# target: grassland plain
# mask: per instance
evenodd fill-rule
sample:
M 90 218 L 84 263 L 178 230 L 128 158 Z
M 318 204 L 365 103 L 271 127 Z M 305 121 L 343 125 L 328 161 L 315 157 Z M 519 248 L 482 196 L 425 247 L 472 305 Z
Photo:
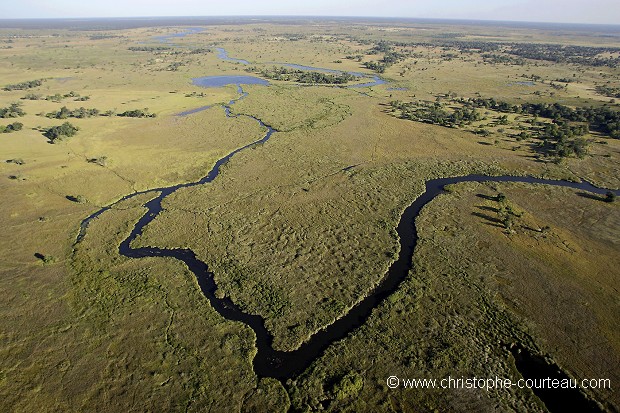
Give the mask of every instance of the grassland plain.
M 293 383 L 293 405 L 316 407 L 323 402 L 332 411 L 356 411 L 374 409 L 381 411 L 537 411 L 543 407 L 525 393 L 503 391 L 478 394 L 464 390 L 401 389 L 386 393 L 384 381 L 389 376 L 424 378 L 459 377 L 464 375 L 518 377 L 504 344 L 520 341 L 539 348 L 542 353 L 553 354 L 555 359 L 577 377 L 617 377 L 617 340 L 615 295 L 608 286 L 617 284 L 616 258 L 606 254 L 617 247 L 618 206 L 602 203 L 569 190 L 519 185 L 460 184 L 428 205 L 417 219 L 420 239 L 414 257 L 415 267 L 399 292 L 380 307 L 366 325 L 331 349 L 312 368 Z M 523 215 L 514 233 L 508 234 L 495 222 L 498 203 L 492 200 L 500 191 Z M 357 374 L 365 380 L 360 393 L 341 400 L 334 399 L 333 390 L 346 374 Z M 602 391 L 597 395 L 612 412 L 618 401 L 616 392 Z M 533 229 L 549 225 L 552 229 L 544 235 Z
M 202 91 L 188 83 L 191 76 L 170 76 L 170 72 L 132 74 L 123 63 L 132 64 L 137 54 L 115 46 L 92 48 L 99 43 L 88 41 L 89 34 L 64 33 L 58 50 L 39 46 L 48 36 L 30 38 L 31 46 L 14 41 L 2 68 L 7 84 L 37 78 L 53 77 L 35 90 L 2 92 L 2 106 L 19 101 L 27 115 L 18 119 L 26 127 L 18 133 L 2 136 L 2 156 L 8 160 L 20 159 L 19 163 L 2 163 L 3 210 L 2 227 L 11 229 L 2 240 L 3 333 L 2 406 L 9 411 L 82 411 L 92 409 L 115 411 L 142 410 L 182 410 L 193 400 L 202 400 L 193 407 L 201 411 L 203 402 L 223 410 L 253 387 L 233 395 L 215 390 L 219 379 L 229 382 L 253 380 L 250 364 L 252 339 L 245 340 L 249 352 L 242 356 L 235 341 L 250 332 L 231 323 L 221 329 L 215 324 L 195 328 L 219 336 L 217 347 L 245 361 L 239 368 L 223 354 L 216 357 L 226 362 L 207 375 L 214 380 L 212 389 L 194 371 L 201 362 L 184 353 L 168 334 L 180 335 L 171 324 L 178 318 L 172 305 L 193 300 L 189 296 L 166 299 L 174 295 L 167 287 L 195 282 L 192 278 L 169 279 L 166 274 L 185 274 L 178 263 L 157 264 L 151 269 L 140 264 L 132 270 L 103 260 L 101 267 L 77 254 L 71 260 L 71 247 L 81 220 L 87 214 L 133 191 L 197 179 L 221 156 L 260 137 L 264 133 L 256 123 L 242 118 L 227 118 L 218 106 L 187 118 L 173 117 L 174 113 L 199 106 L 222 103 L 238 96 L 235 87 Z M 57 110 L 64 105 L 72 109 L 83 106 L 115 111 L 147 107 L 160 116 L 154 119 L 95 118 L 69 120 L 81 129 L 75 138 L 50 146 L 40 129 L 63 122 L 34 115 Z M 93 224 L 98 249 L 112 257 L 124 229 L 142 210 L 132 200 L 132 206 L 124 202 L 108 213 L 100 235 Z M 19 99 L 30 92 L 44 96 L 64 95 L 72 91 L 91 99 L 77 102 L 70 98 L 31 101 Z M 66 196 L 79 196 L 86 202 L 72 203 Z M 125 218 L 115 227 L 114 212 Z M 93 64 L 83 71 L 78 67 L 92 60 Z M 234 377 L 223 379 L 229 367 Z M 204 321 L 207 313 L 196 315 L 197 320 Z M 200 97 L 185 97 L 192 92 L 200 92 Z M 106 163 L 89 162 L 104 157 Z M 186 290 L 199 294 L 193 286 Z M 165 280 L 150 279 L 161 275 Z
M 394 99 L 432 100 L 451 92 L 463 97 L 494 96 L 514 103 L 562 101 L 566 105 L 618 105 L 595 93 L 596 84 L 618 81 L 619 69 L 530 60 L 523 65 L 489 63 L 480 54 L 448 49 L 439 41 L 449 32 L 471 41 L 557 42 L 585 46 L 614 46 L 614 38 L 585 33 L 497 29 L 467 26 L 367 24 L 249 25 L 213 27 L 166 45 L 152 43 L 153 36 L 178 32 L 179 28 L 146 28 L 109 32 L 4 30 L 0 75 L 7 84 L 51 77 L 34 90 L 0 92 L 0 107 L 22 101 L 24 130 L 0 137 L 3 157 L 26 161 L 1 164 L 4 194 L 1 251 L 3 307 L 0 394 L 8 411 L 228 411 L 329 410 L 333 411 L 544 410 L 532 392 L 388 391 L 384 381 L 390 374 L 431 376 L 464 375 L 519 377 L 504 344 L 520 343 L 531 350 L 547 353 L 573 377 L 617 376 L 618 340 L 617 267 L 618 207 L 565 190 L 515 185 L 461 185 L 429 205 L 417 220 L 421 239 L 409 280 L 358 330 L 334 345 L 301 376 L 285 383 L 256 377 L 252 371 L 255 338 L 249 327 L 220 318 L 201 295 L 193 275 L 177 261 L 166 259 L 125 260 L 116 249 L 143 211 L 141 204 L 149 195 L 119 203 L 94 221 L 79 248 L 71 249 L 80 221 L 93 211 L 133 191 L 195 180 L 206 172 L 218 157 L 263 135 L 256 123 L 246 118 L 226 118 L 218 107 L 183 118 L 172 116 L 185 109 L 225 102 L 237 96 L 236 88 L 200 89 L 189 84 L 192 76 L 244 74 L 244 65 L 220 61 L 208 48 L 218 45 L 262 68 L 282 61 L 369 73 L 361 64 L 381 58 L 367 53 L 379 40 L 432 43 L 396 47 L 407 56 L 381 74 L 392 83 L 364 90 L 302 86 L 276 81 L 272 87 L 247 86 L 250 95 L 233 107 L 233 112 L 250 114 L 281 130 L 266 144 L 236 155 L 213 184 L 181 190 L 165 200 L 164 211 L 146 230 L 136 244 L 191 248 L 214 270 L 219 290 L 249 312 L 263 315 L 279 349 L 291 349 L 342 314 L 377 284 L 398 251 L 394 228 L 404 207 L 423 191 L 423 181 L 436 176 L 511 173 L 566 179 L 586 178 L 602 186 L 618 188 L 619 141 L 592 134 L 589 157 L 556 163 L 537 157 L 531 143 L 519 144 L 496 127 L 486 139 L 466 131 L 416 123 L 390 117 L 387 104 Z M 130 119 L 117 117 L 68 119 L 80 128 L 78 135 L 60 144 L 48 145 L 40 129 L 64 122 L 34 115 L 57 110 L 63 105 L 116 111 L 148 108 L 158 118 Z M 498 204 L 475 195 L 495 196 L 500 190 L 522 215 L 509 233 L 499 227 Z M 91 99 L 21 100 L 26 93 L 65 95 L 71 90 Z M 619 406 L 616 393 L 591 393 L 611 410 Z M 559 89 L 550 83 L 574 76 L 576 80 Z M 170 48 L 158 51 L 128 50 L 136 46 Z M 88 202 L 75 203 L 65 197 L 79 195 Z M 87 161 L 105 156 L 104 165 Z M 361 53 L 361 61 L 345 58 Z

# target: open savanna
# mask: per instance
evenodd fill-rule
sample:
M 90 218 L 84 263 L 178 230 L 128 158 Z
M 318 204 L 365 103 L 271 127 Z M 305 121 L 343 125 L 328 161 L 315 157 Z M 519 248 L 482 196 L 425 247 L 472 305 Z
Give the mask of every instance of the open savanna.
M 198 341 L 189 349 L 174 342 L 175 305 L 201 299 L 193 278 L 177 262 L 157 263 L 152 270 L 140 263 L 132 270 L 126 265 L 114 263 L 115 246 L 133 220 L 143 212 L 136 198 L 119 204 L 90 227 L 99 254 L 108 258 L 96 266 L 71 249 L 82 219 L 98 209 L 136 191 L 196 180 L 208 173 L 216 159 L 263 136 L 265 131 L 249 118 L 227 118 L 219 104 L 239 96 L 235 87 L 205 90 L 191 85 L 190 77 L 205 74 L 196 66 L 195 75 L 148 69 L 130 70 L 128 66 L 141 64 L 143 55 L 117 43 L 95 47 L 89 33 L 59 35 L 58 44 L 73 42 L 72 47 L 48 50 L 40 37 L 14 40 L 12 49 L 0 50 L 4 54 L 0 70 L 5 85 L 43 78 L 48 79 L 39 87 L 27 90 L 0 92 L 0 108 L 19 101 L 26 116 L 0 120 L 1 126 L 18 120 L 25 125 L 21 131 L 0 135 L 2 206 L 1 226 L 8 232 L 0 244 L 3 301 L 0 390 L 3 411 L 80 411 L 103 408 L 112 411 L 138 410 L 181 410 L 200 399 L 194 408 L 201 410 L 207 405 L 223 410 L 254 387 L 250 363 L 252 351 L 250 330 L 239 325 L 216 320 L 208 326 L 194 326 L 185 331 L 209 331 L 223 353 L 210 352 L 225 365 L 208 363 L 213 372 L 196 374 L 198 365 L 206 363 L 186 353 L 205 347 Z M 96 108 L 102 112 L 144 109 L 159 115 L 155 118 L 96 117 L 81 119 L 51 119 L 37 114 L 58 111 L 62 106 Z M 77 135 L 51 145 L 42 130 L 67 121 L 80 128 Z M 55 100 L 21 100 L 28 92 L 44 97 L 72 92 L 91 99 L 78 102 L 71 96 Z M 241 382 L 233 395 L 216 389 L 218 381 Z M 209 318 L 204 302 L 193 305 L 196 321 L 202 323 Z M 186 117 L 172 116 L 186 109 L 213 104 L 214 108 Z M 127 283 L 111 281 L 118 272 Z M 174 297 L 174 290 L 187 292 L 191 295 Z M 83 69 L 76 67 L 86 61 L 93 62 Z M 208 376 L 213 380 L 213 388 L 203 379 Z M 82 203 L 70 201 L 79 196 Z M 226 378 L 227 368 L 233 376 Z
M 0 163 L 3 200 L 0 224 L 7 229 L 0 243 L 0 289 L 5 300 L 2 310 L 0 406 L 7 411 L 282 411 L 382 411 L 545 410 L 532 391 L 387 390 L 384 380 L 390 375 L 418 377 L 472 376 L 520 378 L 506 345 L 517 343 L 533 352 L 546 354 L 573 377 L 618 376 L 617 370 L 604 370 L 617 361 L 618 205 L 563 190 L 527 185 L 459 185 L 427 206 L 417 221 L 420 240 L 410 276 L 395 294 L 377 308 L 366 325 L 332 346 L 303 375 L 286 382 L 258 378 L 252 370 L 255 336 L 248 326 L 219 317 L 202 295 L 192 273 L 175 259 L 128 259 L 118 255 L 118 245 L 129 233 L 155 191 L 122 201 L 92 221 L 81 244 L 73 245 L 81 220 L 100 208 L 136 191 L 194 181 L 208 173 L 216 159 L 263 136 L 266 130 L 246 116 L 227 118 L 219 105 L 239 96 L 235 86 L 205 90 L 191 85 L 191 77 L 247 73 L 245 65 L 219 60 L 212 47 L 225 47 L 231 57 L 246 59 L 261 69 L 281 61 L 374 74 L 361 64 L 382 57 L 366 54 L 379 40 L 436 42 L 444 32 L 456 32 L 471 40 L 557 42 L 559 38 L 551 32 L 481 27 L 322 22 L 318 24 L 256 24 L 209 26 L 203 32 L 159 44 L 152 37 L 177 33 L 184 28 L 146 28 L 114 31 L 0 30 L 0 39 L 13 48 L 0 50 L 0 76 L 6 84 L 46 78 L 41 87 L 19 91 L 0 91 L 0 108 L 21 101 L 26 117 L 0 120 L 0 125 L 23 121 L 24 130 L 0 135 L 1 160 L 23 159 L 24 164 Z M 246 312 L 262 315 L 278 349 L 293 350 L 373 291 L 399 252 L 395 229 L 403 209 L 422 193 L 425 179 L 474 173 L 528 175 L 574 180 L 585 178 L 603 187 L 618 188 L 619 141 L 592 133 L 588 156 L 555 162 L 539 157 L 532 142 L 517 142 L 509 135 L 526 121 L 511 115 L 505 131 L 494 125 L 488 138 L 467 131 L 397 119 L 389 110 L 390 100 L 432 100 L 449 92 L 461 97 L 493 97 L 514 103 L 562 101 L 563 105 L 617 105 L 595 93 L 595 84 L 618 80 L 619 69 L 528 61 L 525 66 L 484 62 L 480 54 L 446 57 L 441 54 L 459 52 L 434 43 L 399 48 L 407 56 L 380 75 L 392 83 L 365 89 L 300 85 L 275 80 L 271 86 L 245 86 L 248 96 L 231 106 L 233 114 L 250 115 L 277 129 L 269 141 L 234 155 L 213 183 L 179 190 L 163 201 L 164 210 L 133 244 L 190 249 L 213 270 L 220 296 L 228 296 Z M 81 129 L 76 136 L 55 144 L 48 143 L 41 130 L 65 121 L 36 115 L 64 107 L 121 111 L 147 108 L 156 118 L 99 117 L 67 120 Z M 500 191 L 521 215 L 510 231 L 502 227 L 494 198 Z M 570 32 L 566 44 L 613 45 L 614 39 Z M 72 91 L 91 99 L 21 100 L 25 94 L 64 95 Z M 615 393 L 589 393 L 612 410 L 619 405 Z M 561 89 L 550 86 L 551 80 L 574 75 L 578 80 Z M 184 117 L 173 116 L 184 110 L 212 104 L 216 107 Z M 541 77 L 532 85 L 518 83 L 524 75 Z M 169 50 L 129 51 L 129 47 L 165 47 Z M 489 110 L 487 124 L 501 115 Z M 345 56 L 362 54 L 360 62 Z M 81 196 L 81 204 L 66 198 Z

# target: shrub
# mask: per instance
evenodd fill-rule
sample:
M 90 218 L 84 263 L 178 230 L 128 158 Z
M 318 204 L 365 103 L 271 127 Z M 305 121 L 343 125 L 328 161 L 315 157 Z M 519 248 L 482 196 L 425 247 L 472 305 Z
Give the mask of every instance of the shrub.
M 53 256 L 49 255 L 45 255 L 41 253 L 38 252 L 34 254 L 35 257 L 39 259 L 45 264 L 50 264 L 56 262 L 56 258 Z
M 107 156 L 98 156 L 100 157 L 92 158 L 88 159 L 88 162 L 91 163 L 97 164 L 97 165 L 105 167 L 107 164 Z
M 354 372 L 350 372 L 343 377 L 339 382 L 334 385 L 332 392 L 333 395 L 336 400 L 342 400 L 353 397 L 356 397 L 361 390 L 363 386 L 363 380 L 360 375 Z
M 67 199 L 73 202 L 78 203 L 86 203 L 87 201 L 85 197 L 81 195 L 67 195 L 66 198 Z

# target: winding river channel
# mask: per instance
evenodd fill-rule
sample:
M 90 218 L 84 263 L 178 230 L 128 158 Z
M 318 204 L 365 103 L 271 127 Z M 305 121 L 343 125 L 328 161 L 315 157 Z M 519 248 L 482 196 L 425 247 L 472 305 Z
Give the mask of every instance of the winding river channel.
M 260 377 L 270 377 L 282 380 L 295 377 L 306 369 L 333 343 L 344 338 L 368 319 L 372 311 L 397 290 L 412 268 L 413 253 L 418 239 L 415 220 L 424 206 L 444 191 L 446 185 L 464 182 L 515 182 L 566 187 L 603 195 L 609 190 L 586 183 L 541 179 L 532 177 L 471 175 L 440 178 L 426 181 L 424 193 L 404 210 L 397 227 L 400 249 L 398 256 L 380 282 L 367 296 L 350 309 L 348 313 L 333 323 L 318 331 L 296 350 L 288 352 L 273 350 L 273 337 L 265 327 L 264 319 L 260 316 L 245 313 L 228 298 L 218 298 L 216 294 L 217 286 L 207 264 L 198 259 L 191 249 L 171 249 L 155 247 L 134 248 L 131 244 L 162 211 L 162 201 L 179 189 L 209 184 L 219 176 L 222 165 L 237 154 L 269 140 L 277 131 L 258 118 L 248 115 L 231 113 L 231 106 L 248 94 L 238 84 L 239 97 L 222 106 L 227 117 L 244 117 L 252 119 L 267 131 L 262 138 L 231 152 L 217 161 L 206 175 L 198 181 L 151 189 L 130 194 L 111 204 L 100 209 L 82 221 L 76 243 L 80 243 L 86 234 L 90 223 L 104 212 L 121 202 L 142 194 L 153 194 L 154 198 L 144 204 L 147 211 L 135 224 L 129 236 L 120 243 L 118 251 L 121 255 L 131 258 L 156 257 L 171 257 L 182 261 L 196 277 L 201 290 L 212 306 L 221 316 L 228 320 L 244 322 L 256 333 L 257 353 L 253 361 L 254 371 Z M 187 115 L 212 107 L 206 106 L 178 114 Z M 218 51 L 220 57 L 228 55 Z M 620 191 L 614 192 L 620 196 Z

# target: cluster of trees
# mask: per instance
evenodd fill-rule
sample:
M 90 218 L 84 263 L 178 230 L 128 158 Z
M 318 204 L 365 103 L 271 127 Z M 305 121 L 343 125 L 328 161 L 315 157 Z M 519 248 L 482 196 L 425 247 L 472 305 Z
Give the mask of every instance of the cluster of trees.
M 359 54 L 355 54 L 357 55 L 348 55 L 344 57 L 349 60 L 354 60 L 358 62 L 361 62 L 363 58 L 363 55 Z
M 521 64 L 526 59 L 549 61 L 558 63 L 562 62 L 580 64 L 591 66 L 601 66 L 618 67 L 620 63 L 620 58 L 611 56 L 605 54 L 618 52 L 619 48 L 607 47 L 569 46 L 554 44 L 516 43 L 457 40 L 440 42 L 439 46 L 458 50 L 463 53 L 478 53 L 487 54 L 483 58 L 502 64 L 506 61 L 495 52 L 500 52 L 519 57 L 512 64 Z M 408 45 L 429 46 L 438 46 L 438 44 L 426 43 L 416 43 Z
M 572 124 L 565 122 L 557 123 L 545 124 L 539 131 L 539 138 L 543 140 L 542 146 L 547 148 L 550 153 L 561 158 L 575 156 L 582 159 L 587 153 L 589 142 L 581 136 L 588 133 L 588 124 Z
M 485 62 L 493 64 L 517 65 L 521 66 L 525 65 L 526 61 L 521 58 L 516 58 L 510 55 L 494 53 L 483 53 L 481 56 Z
M 123 117 L 144 118 L 150 117 L 152 118 L 156 117 L 156 113 L 149 113 L 147 107 L 143 110 L 139 109 L 131 110 L 116 114 L 118 115 L 116 116 Z
M 392 48 L 391 44 L 387 41 L 386 40 L 382 40 L 375 44 L 375 46 L 367 53 L 370 54 L 375 54 L 386 53 L 391 52 Z
M 417 102 L 408 102 L 394 101 L 389 103 L 393 109 L 400 111 L 399 118 L 437 125 L 451 127 L 463 126 L 472 122 L 480 120 L 481 117 L 477 110 L 462 107 L 457 108 L 452 111 L 446 110 L 442 104 L 438 102 L 433 103 Z
M 516 221 L 523 216 L 523 212 L 517 212 L 508 200 L 505 194 L 500 192 L 495 198 L 495 200 L 499 205 L 497 209 L 498 219 L 502 224 L 506 230 L 512 232 L 517 223 Z
M 198 48 L 190 51 L 189 50 L 189 54 L 204 54 L 211 53 L 211 49 L 207 48 Z
M 287 40 L 292 41 L 299 41 L 307 38 L 307 36 L 303 34 L 291 33 L 281 33 L 283 34 L 278 34 L 278 37 L 286 38 Z
M 620 98 L 620 87 L 615 87 L 609 86 L 598 85 L 595 89 L 598 94 L 609 97 L 616 98 Z
M 181 62 L 174 62 L 170 64 L 169 64 L 167 68 L 165 69 L 168 71 L 178 71 L 179 67 L 184 66 L 185 66 L 185 63 Z
M 378 73 L 384 73 L 388 66 L 384 64 L 379 62 L 373 61 L 369 61 L 371 62 L 364 62 L 363 64 L 365 67 Z
M 157 114 L 148 112 L 148 108 L 129 110 L 116 114 L 114 110 L 110 110 L 103 112 L 95 108 L 87 108 L 81 107 L 77 109 L 71 110 L 64 106 L 58 111 L 50 112 L 44 115 L 47 117 L 55 119 L 82 118 L 86 118 L 100 116 L 110 117 L 115 115 L 121 117 L 145 118 L 149 117 L 153 119 Z
M 465 53 L 476 53 L 474 52 L 485 53 L 495 52 L 500 50 L 500 43 L 471 40 L 455 40 L 453 41 L 447 41 L 440 44 L 441 47 L 459 50 L 460 52 Z M 427 46 L 434 46 L 431 44 L 424 44 Z
M 44 97 L 42 95 L 30 93 L 21 98 L 23 100 L 45 100 L 49 101 L 58 102 L 65 98 L 75 98 L 74 101 L 86 101 L 91 98 L 88 96 L 81 96 L 77 93 L 72 91 L 68 93 L 63 95 L 58 93 Z
M 440 39 L 454 39 L 466 37 L 467 36 L 463 33 L 453 32 L 447 32 L 443 33 L 439 33 L 432 36 L 433 38 Z
M 23 127 L 23 124 L 19 122 L 14 122 L 14 123 L 4 126 L 0 125 L 0 133 L 11 133 L 16 131 L 20 131 Z
M 440 42 L 379 42 L 368 54 L 377 54 L 381 52 L 387 52 L 387 48 L 391 45 L 399 47 L 414 47 L 418 46 L 431 47 L 441 47 L 446 50 L 450 49 L 470 54 L 475 53 L 483 53 L 483 59 L 495 63 L 524 64 L 526 59 L 549 61 L 558 63 L 562 62 L 579 64 L 591 66 L 603 66 L 616 67 L 620 66 L 620 58 L 614 56 L 620 49 L 611 47 L 570 46 L 555 44 L 545 44 L 498 42 L 456 39 L 452 40 L 445 38 L 450 36 L 444 36 Z M 505 57 L 510 55 L 518 57 L 510 61 Z
M 87 109 L 83 107 L 74 110 L 70 110 L 64 105 L 59 111 L 47 113 L 45 117 L 58 119 L 77 118 L 86 118 L 100 115 L 100 110 L 94 108 L 90 109 Z
M 325 73 L 313 71 L 307 71 L 296 69 L 288 69 L 284 67 L 275 67 L 258 72 L 266 78 L 277 80 L 292 81 L 300 83 L 323 84 L 344 84 L 357 78 L 349 73 L 342 72 L 338 74 Z
M 552 147 L 552 152 L 560 158 L 574 156 L 580 158 L 584 158 L 588 151 L 589 142 L 583 138 L 570 139 L 565 137 L 563 137 L 558 140 L 551 143 Z
M 588 122 L 590 129 L 605 133 L 614 138 L 620 138 L 620 112 L 613 110 L 607 106 L 597 107 L 581 107 L 573 108 L 557 103 L 550 104 L 544 103 L 524 103 L 519 105 L 515 105 L 502 101 L 498 101 L 493 98 L 473 98 L 468 99 L 460 99 L 461 103 L 468 107 L 481 108 L 486 108 L 505 113 L 522 113 L 546 118 L 561 122 L 571 121 L 572 122 Z
M 40 79 L 38 80 L 28 81 L 20 83 L 15 84 L 11 84 L 4 87 L 3 90 L 7 91 L 20 90 L 24 90 L 34 88 L 42 85 L 42 83 L 46 80 L 44 79 Z
M 583 123 L 577 123 L 577 124 L 565 122 L 560 122 L 556 123 L 545 123 L 541 130 L 544 135 L 555 139 L 559 139 L 566 136 L 570 137 L 579 136 L 584 136 L 589 132 L 587 124 Z
M 43 99 L 42 98 L 42 95 L 38 94 L 28 93 L 30 94 L 27 94 L 20 99 L 25 100 L 30 100 L 34 101 Z
M 547 117 L 557 113 L 539 104 L 526 104 L 519 106 L 511 105 L 505 102 L 499 102 L 492 99 L 479 99 L 459 100 L 464 105 L 454 108 L 447 108 L 442 102 L 406 102 L 396 101 L 390 102 L 393 113 L 398 113 L 399 118 L 447 127 L 461 127 L 483 119 L 476 108 L 486 108 L 502 112 L 512 112 L 527 113 L 537 116 L 547 115 Z M 587 153 L 589 142 L 582 137 L 589 133 L 589 122 L 576 122 L 557 116 L 553 123 L 543 122 L 537 122 L 533 128 L 535 137 L 541 141 L 534 147 L 542 153 L 559 158 L 569 157 L 573 156 L 583 158 Z M 500 115 L 497 120 L 496 125 L 507 125 L 509 121 L 507 115 Z M 524 131 L 516 136 L 517 140 L 529 139 L 533 136 L 529 133 Z M 478 128 L 472 132 L 484 136 L 490 135 L 489 130 L 482 128 Z M 562 111 L 563 115 L 568 116 L 571 112 Z
M 384 73 L 387 68 L 396 63 L 404 59 L 404 55 L 394 50 L 392 44 L 384 40 L 377 43 L 368 53 L 370 55 L 375 54 L 384 53 L 384 57 L 378 61 L 365 62 L 363 65 L 367 68 L 374 71 L 378 73 Z
M 172 49 L 170 47 L 162 46 L 132 46 L 127 49 L 131 51 L 150 52 L 157 52 L 168 51 Z
M 618 67 L 620 64 L 620 58 L 616 57 L 602 57 L 601 54 L 618 52 L 619 48 L 601 47 L 577 46 L 571 46 L 554 44 L 516 43 L 518 44 L 510 44 L 506 51 L 510 54 L 529 59 L 549 61 L 557 63 L 570 63 L 594 66 L 601 66 Z
M 23 116 L 26 114 L 21 108 L 19 103 L 13 103 L 8 106 L 9 107 L 1 108 L 0 109 L 0 118 L 14 118 Z
M 91 40 L 102 40 L 118 38 L 123 38 L 123 36 L 107 34 L 95 34 L 97 35 L 92 35 L 88 38 Z
M 405 55 L 401 53 L 394 51 L 388 51 L 381 60 L 380 62 L 388 66 L 395 64 L 404 59 Z
M 68 122 L 66 122 L 61 125 L 49 128 L 44 132 L 44 136 L 48 138 L 51 143 L 55 143 L 67 137 L 72 137 L 77 133 L 79 129 Z

